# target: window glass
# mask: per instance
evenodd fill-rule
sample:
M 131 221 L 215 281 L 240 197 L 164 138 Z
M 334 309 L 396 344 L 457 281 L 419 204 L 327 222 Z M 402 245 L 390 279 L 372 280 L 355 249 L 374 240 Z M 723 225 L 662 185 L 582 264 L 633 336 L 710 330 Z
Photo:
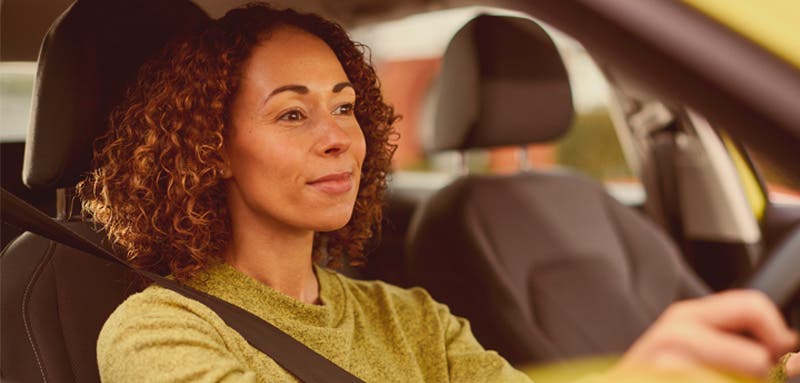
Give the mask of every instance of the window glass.
M 35 62 L 2 62 L 0 68 L 0 142 L 20 142 L 25 140 L 29 118 L 35 69 Z
M 746 197 L 754 216 L 760 221 L 764 215 L 767 203 L 767 197 L 758 180 L 757 176 L 752 169 L 741 149 L 741 147 L 735 144 L 728 134 L 724 132 L 720 132 L 720 136 L 737 172 Z
M 605 107 L 599 106 L 577 114 L 575 121 L 568 135 L 557 145 L 558 155 L 557 159 L 560 164 L 578 169 L 599 181 L 635 182 L 633 174 L 625 160 L 611 120 Z

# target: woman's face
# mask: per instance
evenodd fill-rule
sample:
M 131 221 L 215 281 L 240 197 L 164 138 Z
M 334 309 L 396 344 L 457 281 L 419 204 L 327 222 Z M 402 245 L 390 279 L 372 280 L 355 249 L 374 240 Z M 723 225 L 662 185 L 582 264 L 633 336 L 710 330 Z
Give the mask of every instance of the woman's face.
M 231 106 L 231 118 L 225 153 L 229 162 L 226 177 L 230 177 L 228 201 L 235 230 L 237 223 L 266 225 L 282 230 L 329 231 L 341 228 L 350 219 L 357 194 L 365 152 L 365 139 L 354 114 L 355 92 L 335 54 L 327 44 L 315 36 L 292 27 L 278 27 L 263 41 L 254 47 L 249 58 L 243 65 L 240 87 Z

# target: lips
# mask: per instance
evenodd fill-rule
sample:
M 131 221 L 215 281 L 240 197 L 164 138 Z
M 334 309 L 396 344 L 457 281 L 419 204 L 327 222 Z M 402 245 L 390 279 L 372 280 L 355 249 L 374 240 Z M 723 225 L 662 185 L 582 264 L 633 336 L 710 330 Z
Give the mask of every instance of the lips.
M 307 183 L 310 186 L 322 192 L 329 194 L 341 194 L 350 191 L 353 187 L 352 172 L 344 172 L 332 173 L 313 180 Z

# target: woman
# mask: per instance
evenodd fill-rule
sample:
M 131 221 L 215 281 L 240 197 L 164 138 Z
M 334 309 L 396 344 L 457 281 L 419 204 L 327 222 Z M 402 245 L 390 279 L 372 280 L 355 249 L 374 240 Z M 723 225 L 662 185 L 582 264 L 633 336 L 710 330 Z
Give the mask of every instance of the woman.
M 194 35 L 172 43 L 161 56 L 146 65 L 123 103 L 112 113 L 110 130 L 100 141 L 95 154 L 96 170 L 78 187 L 85 206 L 135 266 L 173 276 L 177 281 L 222 298 L 258 315 L 365 381 L 529 381 L 496 353 L 484 350 L 472 336 L 467 322 L 452 315 L 421 289 L 404 290 L 378 282 L 354 281 L 317 265 L 361 264 L 365 242 L 380 228 L 381 202 L 394 145 L 390 141 L 395 114 L 382 100 L 376 76 L 359 49 L 339 26 L 317 17 L 255 5 L 232 11 Z M 98 339 L 98 363 L 103 381 L 295 381 L 291 375 L 253 347 L 204 305 L 156 285 L 126 300 L 108 319 Z M 631 370 L 704 364 L 756 376 L 763 375 L 774 358 L 794 346 L 795 340 L 773 307 L 756 293 L 735 292 L 675 306 L 635 345 L 612 374 L 623 374 Z M 752 341 L 734 335 L 738 331 L 753 333 Z M 762 310 L 742 310 L 740 303 L 758 307 Z

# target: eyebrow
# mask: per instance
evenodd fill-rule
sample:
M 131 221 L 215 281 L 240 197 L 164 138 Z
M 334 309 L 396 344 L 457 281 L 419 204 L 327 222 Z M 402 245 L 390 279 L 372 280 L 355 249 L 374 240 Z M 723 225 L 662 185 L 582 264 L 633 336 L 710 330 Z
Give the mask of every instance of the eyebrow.
M 354 89 L 353 85 L 349 82 L 340 82 L 333 86 L 332 90 L 334 93 L 338 93 L 343 89 L 346 87 L 351 87 L 349 88 Z
M 309 88 L 303 85 L 293 84 L 281 86 L 275 89 L 265 98 L 264 103 L 265 103 L 273 96 L 279 93 L 289 91 L 295 92 L 301 94 L 309 94 Z M 349 82 L 341 82 L 336 84 L 332 88 L 332 92 L 337 93 L 341 92 L 345 88 L 350 87 L 348 88 L 354 89 L 353 85 Z
M 270 98 L 275 95 L 282 92 L 288 91 L 292 91 L 301 94 L 305 94 L 309 93 L 309 89 L 305 86 L 301 85 L 289 84 L 291 85 L 287 85 L 281 86 L 275 89 L 269 94 L 265 100 L 265 102 Z

